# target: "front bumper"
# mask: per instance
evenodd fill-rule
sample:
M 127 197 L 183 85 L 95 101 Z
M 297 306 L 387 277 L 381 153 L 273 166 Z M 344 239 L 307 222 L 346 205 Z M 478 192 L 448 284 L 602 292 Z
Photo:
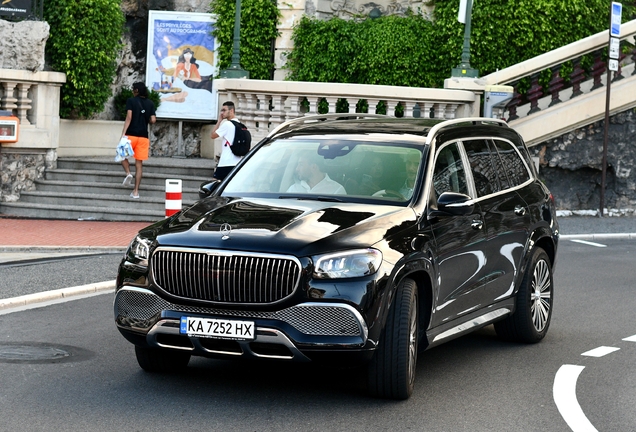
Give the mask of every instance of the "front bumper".
M 116 294 L 114 305 L 114 317 L 119 330 L 128 340 L 136 344 L 159 348 L 165 348 L 189 351 L 194 355 L 209 357 L 249 357 L 301 361 L 307 361 L 326 352 L 361 353 L 363 358 L 367 358 L 375 346 L 369 341 L 367 325 L 358 311 L 350 305 L 343 303 L 332 303 L 306 302 L 277 311 L 230 310 L 174 304 L 143 288 L 124 286 Z M 181 316 L 230 319 L 251 320 L 256 324 L 255 340 L 238 340 L 192 337 L 179 333 Z

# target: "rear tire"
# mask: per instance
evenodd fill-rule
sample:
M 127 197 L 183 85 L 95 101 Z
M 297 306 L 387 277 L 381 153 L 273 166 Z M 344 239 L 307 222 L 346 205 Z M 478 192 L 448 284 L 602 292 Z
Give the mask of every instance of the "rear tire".
M 135 353 L 139 365 L 144 371 L 151 372 L 165 373 L 176 372 L 183 370 L 187 367 L 191 356 L 190 353 L 173 350 L 163 349 L 157 349 L 135 346 Z
M 553 302 L 553 279 L 551 262 L 545 251 L 540 248 L 535 248 L 531 260 L 523 277 L 521 285 L 516 297 L 516 308 L 514 314 L 494 324 L 497 335 L 505 340 L 528 343 L 536 343 L 542 340 L 547 333 L 550 324 Z
M 409 398 L 413 391 L 415 378 L 418 346 L 418 295 L 416 283 L 410 279 L 404 279 L 397 288 L 396 297 L 390 309 L 386 324 L 381 337 L 379 345 L 372 360 L 368 366 L 368 389 L 371 394 L 378 397 L 402 400 Z

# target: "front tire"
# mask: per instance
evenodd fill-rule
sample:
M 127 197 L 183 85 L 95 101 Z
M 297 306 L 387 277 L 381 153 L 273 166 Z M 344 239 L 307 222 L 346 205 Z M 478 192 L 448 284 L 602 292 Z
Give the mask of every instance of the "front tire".
M 190 353 L 180 351 L 164 349 L 157 349 L 135 346 L 135 353 L 139 365 L 144 371 L 149 372 L 165 373 L 176 372 L 183 370 L 187 367 L 191 356 Z
M 494 324 L 496 332 L 502 339 L 527 343 L 536 343 L 542 340 L 547 333 L 550 324 L 553 304 L 553 280 L 551 260 L 542 248 L 536 248 L 533 253 L 531 261 L 523 277 L 521 285 L 516 297 L 516 309 L 514 314 L 501 321 Z
M 410 279 L 405 279 L 400 284 L 396 292 L 396 297 L 390 309 L 386 324 L 380 340 L 379 346 L 373 358 L 368 366 L 368 387 L 371 394 L 378 397 L 402 400 L 409 398 L 413 391 L 415 378 L 418 346 L 418 295 L 416 283 Z

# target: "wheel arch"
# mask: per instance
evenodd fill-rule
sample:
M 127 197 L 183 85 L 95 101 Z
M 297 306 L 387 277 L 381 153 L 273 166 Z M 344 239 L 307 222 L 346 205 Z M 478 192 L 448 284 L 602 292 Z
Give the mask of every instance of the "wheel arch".
M 432 312 L 433 294 L 433 284 L 430 272 L 434 268 L 428 260 L 424 259 L 416 262 L 412 262 L 402 267 L 401 271 L 397 272 L 392 284 L 393 293 L 395 293 L 401 281 L 407 278 L 413 280 L 417 286 L 419 302 L 418 307 L 419 336 L 420 344 L 420 350 L 426 349 L 427 340 L 424 336 L 430 325 Z

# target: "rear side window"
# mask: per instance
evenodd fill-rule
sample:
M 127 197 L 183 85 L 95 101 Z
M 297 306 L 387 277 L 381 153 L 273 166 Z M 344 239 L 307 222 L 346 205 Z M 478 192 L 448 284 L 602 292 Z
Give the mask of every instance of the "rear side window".
M 492 157 L 489 145 L 488 140 L 484 139 L 476 139 L 463 142 L 464 147 L 467 154 L 473 179 L 478 197 L 482 197 L 499 191 L 506 187 L 508 182 L 503 171 L 502 173 Z M 504 181 L 499 181 L 502 176 Z
M 531 178 L 527 166 L 514 147 L 509 142 L 498 139 L 496 139 L 491 142 L 493 142 L 497 153 L 505 171 L 510 182 L 510 187 L 514 187 L 523 184 Z
M 433 175 L 433 187 L 438 197 L 445 192 L 456 192 L 468 195 L 466 176 L 461 156 L 457 143 L 452 143 L 443 147 L 439 152 L 436 159 Z

